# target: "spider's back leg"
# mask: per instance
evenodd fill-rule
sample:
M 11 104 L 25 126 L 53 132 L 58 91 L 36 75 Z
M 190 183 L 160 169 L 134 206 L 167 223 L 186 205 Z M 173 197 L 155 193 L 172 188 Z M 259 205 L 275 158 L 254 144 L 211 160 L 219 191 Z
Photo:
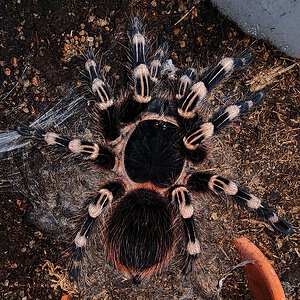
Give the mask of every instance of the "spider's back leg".
M 178 186 L 173 188 L 170 193 L 171 203 L 177 207 L 178 214 L 180 213 L 184 227 L 185 231 L 186 241 L 186 259 L 185 263 L 182 268 L 182 272 L 185 274 L 189 273 L 192 269 L 193 263 L 200 252 L 200 246 L 199 241 L 197 237 L 194 218 L 194 210 L 192 205 L 190 196 L 186 187 L 182 186 Z
M 87 248 L 88 237 L 90 236 L 96 223 L 99 218 L 103 214 L 107 207 L 111 204 L 113 200 L 120 197 L 124 192 L 123 186 L 119 183 L 115 182 L 111 182 L 102 188 L 95 196 L 91 198 L 87 207 L 87 210 L 84 214 L 79 225 L 79 229 L 76 233 L 76 235 L 72 244 L 70 253 L 71 259 L 69 269 L 69 278 L 71 282 L 77 279 L 80 273 L 80 266 Z
M 200 124 L 195 126 L 190 130 L 186 134 L 183 140 L 185 146 L 188 150 L 193 151 L 199 148 L 203 142 L 210 138 L 221 128 L 225 126 L 231 122 L 236 118 L 242 114 L 246 113 L 251 109 L 257 106 L 263 99 L 265 95 L 262 91 L 257 91 L 259 92 L 254 93 L 249 96 L 243 101 L 234 105 L 231 105 L 224 109 L 219 112 L 211 121 Z
M 206 173 L 193 173 L 188 180 L 188 187 L 193 190 L 197 191 L 206 192 L 210 191 L 218 195 L 219 194 L 224 193 L 225 195 L 232 196 L 235 201 L 241 205 L 245 205 L 249 208 L 254 210 L 263 218 L 278 232 L 284 234 L 290 234 L 293 232 L 292 225 L 287 222 L 286 220 L 279 216 L 277 214 L 274 210 L 263 205 L 261 200 L 255 196 L 243 190 L 235 183 L 227 179 L 217 175 Z

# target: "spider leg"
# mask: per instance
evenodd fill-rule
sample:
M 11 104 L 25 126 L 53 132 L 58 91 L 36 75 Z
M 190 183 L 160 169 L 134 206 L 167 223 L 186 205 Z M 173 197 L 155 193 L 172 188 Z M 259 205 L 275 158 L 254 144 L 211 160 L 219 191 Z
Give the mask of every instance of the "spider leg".
M 196 191 L 207 192 L 211 191 L 217 194 L 223 193 L 226 195 L 232 196 L 233 198 L 238 204 L 245 205 L 249 208 L 254 210 L 263 218 L 278 232 L 284 234 L 290 234 L 293 232 L 292 225 L 287 222 L 286 220 L 279 216 L 277 214 L 272 208 L 267 207 L 263 205 L 261 200 L 255 196 L 243 190 L 235 183 L 227 179 L 220 176 L 207 173 L 194 173 L 189 177 L 187 185 L 191 189 Z
M 94 59 L 93 53 L 87 53 L 87 60 L 85 64 L 85 68 L 90 85 L 92 94 L 95 101 L 94 112 L 96 121 L 100 124 L 104 138 L 111 141 L 116 139 L 120 134 L 120 123 L 117 117 L 117 113 L 114 101 L 113 100 L 110 87 L 109 86 L 99 71 L 100 67 L 99 66 Z
M 224 58 L 214 67 L 206 73 L 202 80 L 195 83 L 191 85 L 189 89 L 184 89 L 186 90 L 185 94 L 179 91 L 178 94 L 180 99 L 179 101 L 178 112 L 179 116 L 185 119 L 191 119 L 195 117 L 198 109 L 198 105 L 218 83 L 219 83 L 229 74 L 234 70 L 243 68 L 249 65 L 252 61 L 252 55 L 248 54 L 243 57 L 230 57 Z M 182 80 L 182 76 L 179 81 Z
M 252 108 L 258 105 L 263 99 L 265 95 L 261 90 L 257 92 L 252 94 L 243 101 L 237 104 L 228 106 L 226 109 L 218 113 L 215 118 L 208 122 L 195 126 L 187 133 L 183 139 L 183 143 L 187 149 L 192 151 L 197 149 L 203 142 L 211 137 L 221 128 L 225 126 L 231 122 L 236 118 L 242 114 L 247 112 Z
M 150 70 L 150 77 L 153 83 L 157 83 L 161 74 L 161 70 L 165 55 L 168 50 L 168 46 L 166 43 L 162 43 L 158 48 L 155 53 L 153 59 L 150 63 L 149 72 Z
M 133 70 L 132 74 L 133 78 L 133 94 L 130 94 L 126 101 L 121 105 L 120 112 L 120 120 L 125 123 L 128 123 L 134 120 L 147 106 L 150 101 L 151 101 L 152 83 L 150 72 L 148 66 L 147 67 L 146 49 L 147 46 L 142 25 L 139 19 L 136 16 L 132 21 L 131 27 L 128 31 L 128 35 L 130 40 L 131 45 L 132 59 L 132 66 Z M 152 69 L 153 74 L 155 74 L 154 65 Z
M 103 214 L 106 209 L 112 202 L 114 200 L 119 197 L 124 193 L 124 189 L 121 184 L 116 182 L 112 182 L 107 185 L 98 192 L 95 196 L 90 199 L 90 202 L 87 208 L 87 211 L 81 220 L 81 224 L 80 228 L 77 232 L 71 247 L 71 260 L 69 270 L 69 280 L 73 281 L 77 279 L 80 273 L 80 266 L 86 251 L 87 243 L 88 238 L 92 232 L 99 217 Z
M 183 98 L 186 94 L 190 87 L 194 81 L 196 77 L 196 73 L 195 69 L 191 68 L 189 68 L 185 70 L 182 76 L 178 79 L 177 86 L 177 91 L 176 98 L 179 100 Z
M 28 127 L 30 126 L 21 125 L 15 129 L 20 135 L 28 139 L 45 142 L 50 146 L 57 146 L 71 152 L 72 153 L 80 155 L 87 160 L 91 160 L 97 165 L 105 169 L 112 169 L 115 163 L 115 159 L 114 155 L 110 150 L 103 146 L 95 143 L 78 139 L 71 139 L 67 137 L 58 134 L 54 132 L 47 132 L 43 130 L 35 129 Z
M 195 222 L 193 217 L 194 213 L 193 207 L 191 203 L 191 198 L 186 187 L 182 186 L 177 186 L 171 191 L 171 195 L 172 203 L 174 203 L 178 209 L 178 211 L 181 215 L 184 226 L 187 244 L 186 250 L 187 258 L 182 270 L 185 275 L 190 272 L 192 268 L 194 260 L 196 259 L 198 253 L 200 253 L 200 246 L 199 241 L 196 236 Z

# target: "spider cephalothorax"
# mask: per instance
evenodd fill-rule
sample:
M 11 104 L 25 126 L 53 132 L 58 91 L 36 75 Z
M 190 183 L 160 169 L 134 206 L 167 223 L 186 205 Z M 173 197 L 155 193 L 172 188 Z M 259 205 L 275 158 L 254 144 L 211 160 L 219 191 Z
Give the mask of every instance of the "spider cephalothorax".
M 72 245 L 69 275 L 71 281 L 79 277 L 80 263 L 88 248 L 87 242 L 96 222 L 105 217 L 104 239 L 103 243 L 106 256 L 126 277 L 138 283 L 145 277 L 160 271 L 168 262 L 177 244 L 179 233 L 184 232 L 186 261 L 182 270 L 187 273 L 200 250 L 194 219 L 193 200 L 189 191 L 210 192 L 232 196 L 235 201 L 256 211 L 279 232 L 286 234 L 291 232 L 291 225 L 280 217 L 270 208 L 265 207 L 257 197 L 241 189 L 233 182 L 218 175 L 200 172 L 194 172 L 191 166 L 204 160 L 206 156 L 206 142 L 222 127 L 261 102 L 265 94 L 260 91 L 252 94 L 237 104 L 228 106 L 207 122 L 203 122 L 199 112 L 199 104 L 217 84 L 233 71 L 244 68 L 252 61 L 252 55 L 224 58 L 198 79 L 194 69 L 188 68 L 177 81 L 177 89 L 169 92 L 166 98 L 155 89 L 163 77 L 161 73 L 167 49 L 166 43 L 160 46 L 149 63 L 146 57 L 146 43 L 143 30 L 138 18 L 134 18 L 129 29 L 129 38 L 131 43 L 132 71 L 133 86 L 127 97 L 121 101 L 114 99 L 107 83 L 99 71 L 99 67 L 92 54 L 88 55 L 85 67 L 95 105 L 93 112 L 105 141 L 101 144 L 67 137 L 31 126 L 20 126 L 16 129 L 19 135 L 32 139 L 46 142 L 49 146 L 57 146 L 83 157 L 99 168 L 111 170 L 115 175 L 115 181 L 103 183 L 91 199 L 77 231 Z M 185 230 L 177 230 L 175 224 L 178 215 Z M 106 209 L 111 206 L 111 210 Z

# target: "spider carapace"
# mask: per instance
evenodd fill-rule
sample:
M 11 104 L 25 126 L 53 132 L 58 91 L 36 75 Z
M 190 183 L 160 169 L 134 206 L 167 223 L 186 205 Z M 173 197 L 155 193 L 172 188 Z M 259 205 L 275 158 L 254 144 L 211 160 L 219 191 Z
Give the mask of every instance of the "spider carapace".
M 175 252 L 179 234 L 184 234 L 186 260 L 182 268 L 183 272 L 189 272 L 200 249 L 194 218 L 193 200 L 189 191 L 229 195 L 237 202 L 254 210 L 280 233 L 287 234 L 292 231 L 290 224 L 276 214 L 274 210 L 263 205 L 259 198 L 243 190 L 230 180 L 217 175 L 204 172 L 194 171 L 193 165 L 201 163 L 206 157 L 206 143 L 216 132 L 239 116 L 260 103 L 264 96 L 262 91 L 251 94 L 245 99 L 223 109 L 208 121 L 204 122 L 199 111 L 199 106 L 208 96 L 211 90 L 232 72 L 246 67 L 252 60 L 252 56 L 248 54 L 241 57 L 226 57 L 206 71 L 200 78 L 194 69 L 188 68 L 179 76 L 175 87 L 165 95 L 161 90 L 161 82 L 168 79 L 162 70 L 166 64 L 167 45 L 162 43 L 148 62 L 146 55 L 147 46 L 143 28 L 138 18 L 133 18 L 128 33 L 130 42 L 132 73 L 132 86 L 124 99 L 120 100 L 114 99 L 110 87 L 99 71 L 99 67 L 91 51 L 87 54 L 85 68 L 95 105 L 93 111 L 104 139 L 102 143 L 69 138 L 53 132 L 27 126 L 19 126 L 17 130 L 19 135 L 65 149 L 89 161 L 98 168 L 108 169 L 115 173 L 116 180 L 112 182 L 104 182 L 89 200 L 88 206 L 75 234 L 71 249 L 69 275 L 70 280 L 76 280 L 80 274 L 81 262 L 89 250 L 88 239 L 95 227 L 95 223 L 104 217 L 104 249 L 107 259 L 127 277 L 138 283 L 144 278 L 158 272 L 168 263 L 169 259 Z M 181 221 L 176 223 L 181 225 L 185 230 L 176 230 L 174 225 L 177 215 Z M 106 210 L 110 205 L 112 210 Z

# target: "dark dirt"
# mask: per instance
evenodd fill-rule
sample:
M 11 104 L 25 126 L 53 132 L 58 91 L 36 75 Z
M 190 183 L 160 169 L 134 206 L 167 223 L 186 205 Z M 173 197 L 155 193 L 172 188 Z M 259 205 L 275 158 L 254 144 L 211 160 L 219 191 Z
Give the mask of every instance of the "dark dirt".
M 126 56 L 118 41 L 123 45 L 126 41 L 124 32 L 129 17 L 139 12 L 144 16 L 147 32 L 154 42 L 166 39 L 170 46 L 170 56 L 177 67 L 181 69 L 189 65 L 206 67 L 226 55 L 237 55 L 246 49 L 256 55 L 255 62 L 242 74 L 236 75 L 213 95 L 212 105 L 224 104 L 228 97 L 241 96 L 249 90 L 259 89 L 261 85 L 268 90 L 268 95 L 263 105 L 249 116 L 241 118 L 223 134 L 222 143 L 218 140 L 218 150 L 211 153 L 212 157 L 224 156 L 211 159 L 218 162 L 214 169 L 231 178 L 261 197 L 294 225 L 299 226 L 300 213 L 299 198 L 299 102 L 299 62 L 286 56 L 267 43 L 247 36 L 238 29 L 236 25 L 224 17 L 207 1 L 148 1 L 50 1 L 10 0 L 0 2 L 0 82 L 0 129 L 10 129 L 23 122 L 28 123 L 57 103 L 58 99 L 65 96 L 67 90 L 78 81 L 82 60 L 73 56 L 72 51 L 78 52 L 87 42 L 87 37 L 94 37 L 93 46 L 106 54 L 103 64 L 111 67 L 108 73 L 116 88 L 125 83 L 126 75 L 120 63 L 126 61 Z M 29 199 L 15 189 L 3 187 L 0 196 L 2 217 L 0 223 L 0 299 L 59 299 L 65 292 L 60 288 L 53 290 L 49 268 L 42 269 L 46 260 L 66 266 L 61 254 L 68 246 L 46 235 L 29 223 L 26 216 L 31 209 Z M 211 209 L 210 223 L 231 232 L 224 235 L 218 244 L 233 267 L 237 262 L 238 257 L 230 243 L 231 236 L 247 235 L 270 259 L 284 287 L 288 300 L 299 299 L 300 257 L 299 236 L 279 237 L 259 222 L 253 221 L 250 214 L 243 212 L 237 213 L 235 208 L 224 208 L 224 204 L 215 202 Z M 128 286 L 115 289 L 109 281 L 103 288 L 104 292 L 96 299 L 154 299 L 153 295 L 143 287 L 139 290 Z M 250 299 L 249 291 L 245 290 L 245 280 L 240 271 L 234 271 L 225 284 L 222 295 L 225 299 Z M 187 290 L 183 297 L 174 292 L 172 299 L 198 299 L 197 284 L 193 284 L 194 290 Z M 153 287 L 162 288 L 171 276 L 168 272 L 153 281 Z M 171 299 L 172 290 L 166 290 L 166 295 L 160 294 L 155 299 Z M 86 38 L 76 44 L 75 36 Z M 194 5 L 196 7 L 184 18 L 178 22 Z M 83 27 L 87 34 L 79 35 Z M 1 174 L 1 179 L 5 178 L 5 174 Z

